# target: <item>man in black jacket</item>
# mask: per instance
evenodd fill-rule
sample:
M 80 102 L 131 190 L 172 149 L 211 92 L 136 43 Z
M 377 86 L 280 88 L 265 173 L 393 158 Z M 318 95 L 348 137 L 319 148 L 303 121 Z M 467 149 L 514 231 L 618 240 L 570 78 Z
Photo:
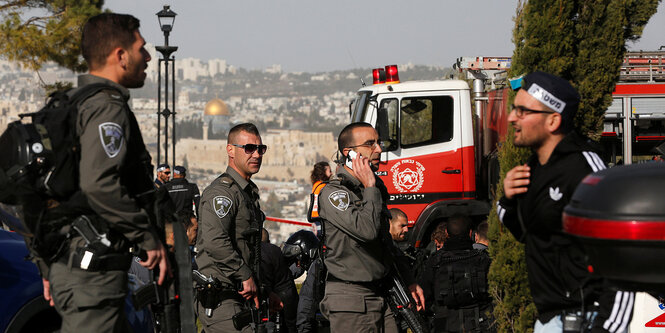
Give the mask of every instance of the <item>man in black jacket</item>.
M 589 141 L 574 131 L 574 117 L 580 101 L 579 95 L 567 80 L 542 72 L 535 72 L 524 77 L 508 118 L 515 131 L 514 144 L 519 147 L 530 147 L 534 153 L 525 165 L 516 166 L 508 172 L 504 180 L 504 195 L 497 204 L 497 212 L 501 221 L 519 241 L 525 243 L 526 261 L 531 293 L 539 315 L 534 332 L 562 332 L 563 327 L 593 327 L 594 332 L 624 332 L 630 320 L 635 293 L 615 291 L 603 286 L 601 281 L 588 273 L 582 247 L 562 231 L 562 212 L 577 186 L 588 173 L 604 169 L 605 165 L 594 151 Z
M 198 217 L 198 208 L 200 200 L 200 193 L 196 184 L 188 182 L 186 178 L 186 169 L 182 166 L 175 166 L 173 170 L 173 179 L 164 185 L 167 188 L 168 192 L 174 203 L 176 212 L 187 211 L 194 211 Z

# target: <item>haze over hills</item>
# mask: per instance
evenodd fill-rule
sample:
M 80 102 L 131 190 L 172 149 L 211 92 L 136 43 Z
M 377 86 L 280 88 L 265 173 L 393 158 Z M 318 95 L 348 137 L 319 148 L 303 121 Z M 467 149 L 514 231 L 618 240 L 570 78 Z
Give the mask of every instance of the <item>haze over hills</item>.
M 174 109 L 169 96 L 169 108 L 176 111 L 176 164 L 184 164 L 189 170 L 188 178 L 196 182 L 202 190 L 226 168 L 226 137 L 229 127 L 242 122 L 253 122 L 259 127 L 264 141 L 269 147 L 260 173 L 253 177 L 262 190 L 263 207 L 268 216 L 281 217 L 304 220 L 310 186 L 308 180 L 313 163 L 324 160 L 331 163 L 335 158 L 337 133 L 349 120 L 349 106 L 361 84 L 361 78 L 367 84 L 371 84 L 371 68 L 311 73 L 285 73 L 278 64 L 262 70 L 248 70 L 228 65 L 221 59 L 203 61 L 191 58 L 176 61 L 176 104 Z M 40 83 L 69 82 L 76 85 L 76 74 L 49 64 L 38 73 L 23 69 L 16 64 L 0 60 L 0 131 L 4 131 L 8 123 L 18 119 L 18 114 L 37 111 L 43 106 L 46 97 Z M 143 88 L 131 90 L 131 103 L 155 165 L 164 161 L 163 118 L 162 121 L 160 158 L 157 162 L 157 61 L 153 60 L 147 70 L 148 78 Z M 407 64 L 399 65 L 401 81 L 436 79 L 444 79 L 451 75 L 452 69 L 433 66 Z M 287 228 L 281 233 L 273 225 L 274 241 L 284 240 L 292 230 Z M 207 105 L 215 105 L 224 112 L 205 112 Z M 168 163 L 172 164 L 173 156 L 170 138 Z M 381 67 L 387 64 L 376 64 Z

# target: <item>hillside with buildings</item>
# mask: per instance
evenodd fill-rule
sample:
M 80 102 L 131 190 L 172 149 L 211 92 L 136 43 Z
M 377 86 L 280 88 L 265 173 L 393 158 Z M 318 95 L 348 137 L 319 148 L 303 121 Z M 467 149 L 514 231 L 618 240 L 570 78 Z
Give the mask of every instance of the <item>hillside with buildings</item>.
M 192 58 L 176 59 L 175 68 L 176 75 L 175 106 L 169 105 L 176 113 L 176 164 L 185 165 L 189 171 L 188 178 L 196 182 L 202 190 L 226 168 L 226 137 L 228 129 L 235 124 L 246 122 L 255 123 L 261 131 L 263 142 L 269 146 L 261 171 L 253 178 L 262 189 L 262 198 L 270 216 L 304 220 L 310 187 L 308 179 L 311 168 L 317 161 L 328 161 L 332 164 L 335 157 L 337 133 L 349 122 L 349 105 L 362 81 L 371 84 L 371 68 L 317 73 L 284 73 L 279 64 L 262 69 L 246 69 L 233 66 L 221 59 L 202 60 Z M 4 131 L 8 123 L 19 119 L 18 114 L 37 111 L 43 106 L 46 99 L 43 85 L 58 82 L 69 82 L 76 85 L 76 75 L 68 70 L 48 65 L 38 72 L 23 69 L 17 64 L 0 60 L 0 131 Z M 137 117 L 144 139 L 153 158 L 153 164 L 157 164 L 157 111 L 157 56 L 153 46 L 147 45 L 152 58 L 147 71 L 148 77 L 143 88 L 132 90 L 130 103 Z M 399 66 L 402 80 L 442 79 L 451 76 L 452 70 L 445 68 L 407 64 Z M 163 117 L 162 119 L 160 162 L 164 162 Z M 169 137 L 169 164 L 173 158 L 171 142 Z M 279 232 L 273 235 L 274 241 L 284 240 Z M 169 134 L 174 132 L 169 118 Z

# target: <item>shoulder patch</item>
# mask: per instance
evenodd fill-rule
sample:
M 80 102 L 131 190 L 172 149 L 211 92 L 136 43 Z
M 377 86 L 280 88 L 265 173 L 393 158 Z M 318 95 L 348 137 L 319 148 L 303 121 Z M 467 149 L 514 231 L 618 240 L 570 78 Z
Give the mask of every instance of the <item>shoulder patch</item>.
M 124 139 L 124 135 L 123 130 L 118 124 L 110 122 L 106 122 L 99 125 L 100 141 L 106 153 L 109 158 L 114 158 L 118 154 L 122 147 Z
M 333 192 L 328 196 L 328 198 L 330 203 L 337 209 L 341 211 L 345 211 L 348 207 L 350 201 L 348 192 L 344 190 L 337 190 Z
M 213 210 L 214 208 L 216 214 L 219 218 L 223 218 L 224 217 L 229 213 L 230 209 L 232 206 L 232 201 L 229 197 L 223 196 L 217 196 L 213 198 Z

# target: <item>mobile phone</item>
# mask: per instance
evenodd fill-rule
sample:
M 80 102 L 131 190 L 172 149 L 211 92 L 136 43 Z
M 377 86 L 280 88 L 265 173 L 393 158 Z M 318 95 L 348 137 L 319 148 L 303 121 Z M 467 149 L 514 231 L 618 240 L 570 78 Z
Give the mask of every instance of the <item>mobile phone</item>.
M 352 162 L 353 159 L 357 158 L 357 154 L 358 155 L 355 151 L 351 150 L 350 150 L 347 156 L 346 165 L 348 168 L 353 169 Z

